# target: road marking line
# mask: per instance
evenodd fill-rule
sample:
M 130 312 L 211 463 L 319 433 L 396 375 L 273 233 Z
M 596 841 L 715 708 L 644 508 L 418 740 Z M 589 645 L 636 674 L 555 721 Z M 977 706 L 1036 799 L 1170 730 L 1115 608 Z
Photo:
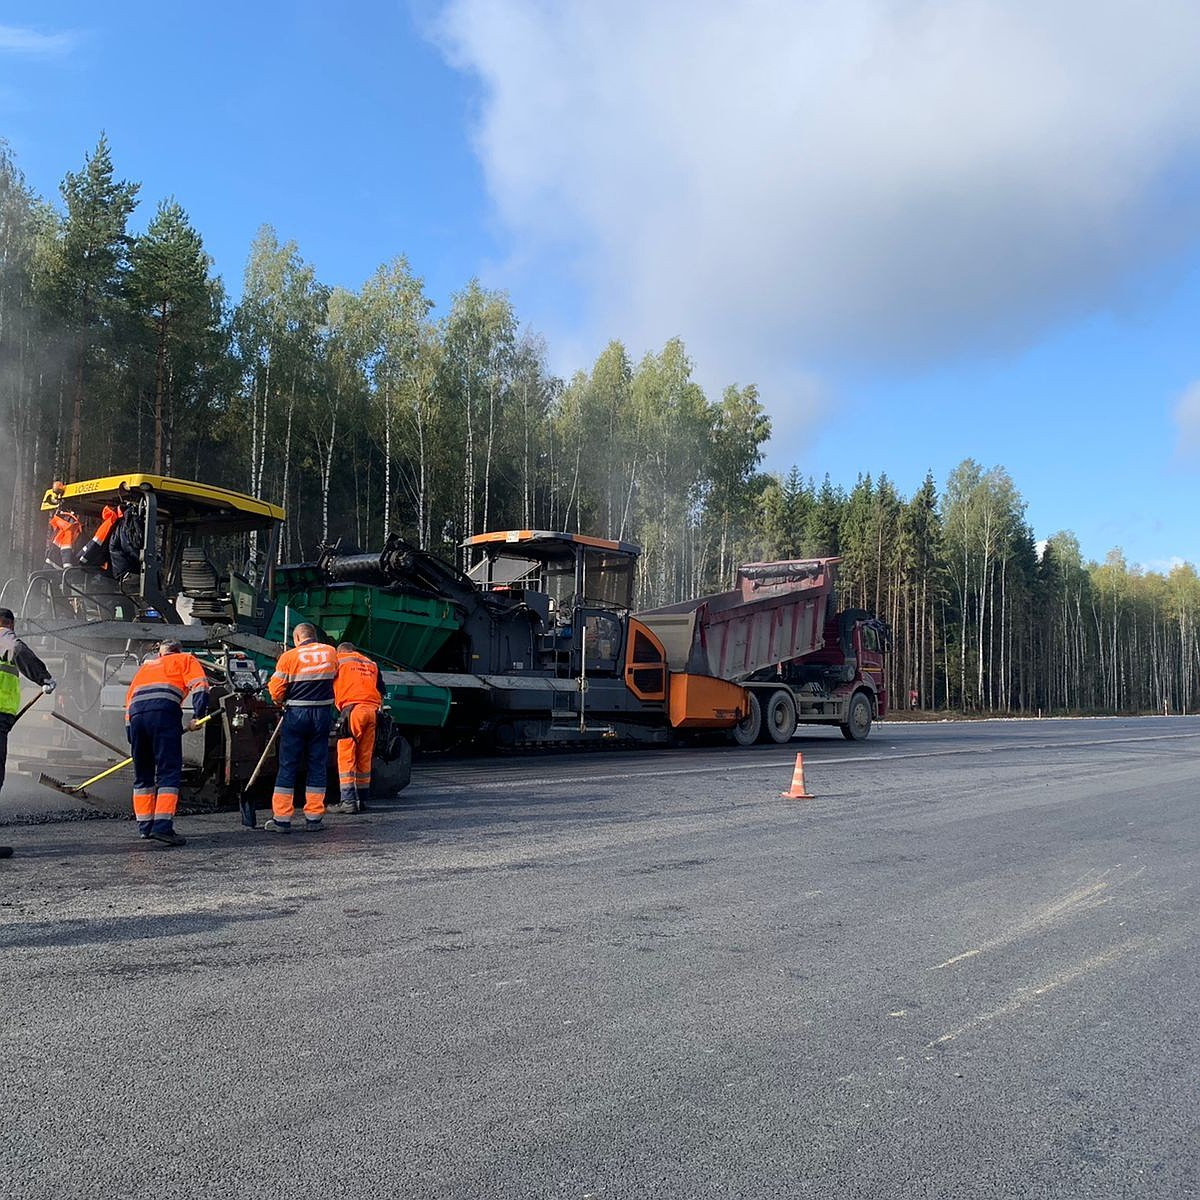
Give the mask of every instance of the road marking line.
M 983 947 L 972 949 L 951 958 L 931 968 L 933 970 L 940 970 L 969 958 L 979 955 L 983 952 Z
M 994 1020 L 1015 1014 L 1031 1002 L 1061 988 L 1078 979 L 1110 965 L 1124 956 L 1141 948 L 1144 944 L 1144 938 L 1130 940 L 1104 953 L 1086 960 L 1075 967 L 1039 985 L 1020 989 L 1008 1002 L 993 1010 L 979 1015 L 960 1026 L 936 1038 L 927 1044 L 927 1049 L 953 1041 L 967 1031 Z
M 1026 935 L 1043 929 L 1059 918 L 1070 915 L 1089 902 L 1105 903 L 1098 899 L 1114 884 L 1130 883 L 1146 871 L 1144 867 L 1136 868 L 1125 877 L 1111 880 L 1107 878 L 1121 865 L 1115 867 L 1103 869 L 1097 882 L 1078 888 L 1029 917 L 1012 928 L 984 942 L 978 947 L 968 950 L 930 968 L 932 970 L 941 970 L 986 952 L 1001 948 Z M 1096 868 L 1085 873 L 1083 879 L 1095 872 Z

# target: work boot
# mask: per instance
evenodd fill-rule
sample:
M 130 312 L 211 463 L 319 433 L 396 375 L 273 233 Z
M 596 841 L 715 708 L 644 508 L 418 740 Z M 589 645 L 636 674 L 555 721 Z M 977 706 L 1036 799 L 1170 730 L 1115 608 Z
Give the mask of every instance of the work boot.
M 321 832 L 324 830 L 323 820 L 320 818 L 316 819 L 306 819 L 305 824 L 305 831 L 310 833 Z
M 278 821 L 274 819 L 268 819 L 262 827 L 264 831 L 274 833 L 287 834 L 291 834 L 291 822 L 286 822 Z
M 331 805 L 327 805 L 326 811 L 328 812 L 351 815 L 358 811 L 356 804 L 351 801 L 343 801 Z
M 14 852 L 13 847 L 9 846 L 0 846 L 0 858 L 7 858 L 12 857 Z
M 165 831 L 152 831 L 148 834 L 149 839 L 157 841 L 169 846 L 182 846 L 186 844 L 186 838 L 172 830 Z

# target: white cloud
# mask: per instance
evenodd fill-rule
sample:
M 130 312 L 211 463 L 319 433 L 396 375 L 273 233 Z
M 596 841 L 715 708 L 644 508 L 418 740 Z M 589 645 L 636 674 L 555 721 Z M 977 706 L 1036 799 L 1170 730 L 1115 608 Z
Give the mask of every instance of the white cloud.
M 452 63 L 479 76 L 485 93 L 476 138 L 493 200 L 522 272 L 576 277 L 589 294 L 594 338 L 624 337 L 635 353 L 680 333 L 695 356 L 727 382 L 759 381 L 778 418 L 790 409 L 783 380 L 823 362 L 921 363 L 974 350 L 1019 346 L 1064 317 L 1101 307 L 1140 271 L 1164 261 L 1200 237 L 1200 207 L 1194 203 L 1200 135 L 1200 6 L 1193 0 L 1051 0 L 1019 5 L 1000 0 L 449 0 L 439 35 Z
M 1176 448 L 1176 458 L 1190 464 L 1200 460 L 1200 380 L 1190 385 L 1182 394 L 1176 402 L 1173 414 L 1178 433 Z
M 18 54 L 39 57 L 56 57 L 70 52 L 77 43 L 77 35 L 69 32 L 45 34 L 25 28 L 4 25 L 0 25 L 0 54 Z
M 1153 560 L 1149 562 L 1135 565 L 1140 567 L 1143 571 L 1164 576 L 1169 576 L 1176 569 L 1192 566 L 1189 562 L 1180 556 L 1174 556 L 1169 558 Z

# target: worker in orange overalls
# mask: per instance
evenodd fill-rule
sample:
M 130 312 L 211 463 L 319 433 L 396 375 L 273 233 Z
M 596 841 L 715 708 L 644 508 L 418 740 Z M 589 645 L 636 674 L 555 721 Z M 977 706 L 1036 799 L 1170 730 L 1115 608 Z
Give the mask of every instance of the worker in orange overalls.
M 294 647 L 285 651 L 277 661 L 276 670 L 268 684 L 269 693 L 275 702 L 284 706 L 279 753 L 279 765 L 272 798 L 273 817 L 262 826 L 266 832 L 289 834 L 295 807 L 294 788 L 303 763 L 305 770 L 305 831 L 319 832 L 323 827 L 328 759 L 328 746 L 334 700 L 334 682 L 337 671 L 337 650 L 317 640 L 317 630 L 311 623 L 300 623 L 293 631 Z
M 173 831 L 182 773 L 182 703 L 191 695 L 193 718 L 188 727 L 193 730 L 209 708 L 209 683 L 202 664 L 175 639 L 163 639 L 159 644 L 159 656 L 146 661 L 135 674 L 126 695 L 126 721 L 134 768 L 133 805 L 141 836 L 173 846 L 183 845 L 187 840 Z
M 60 481 L 55 480 L 46 498 L 57 506 L 49 519 L 48 544 L 46 560 L 49 565 L 56 567 L 68 567 L 74 565 L 74 545 L 82 531 L 81 523 L 75 512 L 62 508 L 62 502 L 65 485 Z
M 375 747 L 377 719 L 383 700 L 383 685 L 379 666 L 348 641 L 337 646 L 338 668 L 334 686 L 335 707 L 345 722 L 345 733 L 337 742 L 340 802 L 330 807 L 330 811 L 351 814 L 363 811 L 370 789 L 372 759 Z

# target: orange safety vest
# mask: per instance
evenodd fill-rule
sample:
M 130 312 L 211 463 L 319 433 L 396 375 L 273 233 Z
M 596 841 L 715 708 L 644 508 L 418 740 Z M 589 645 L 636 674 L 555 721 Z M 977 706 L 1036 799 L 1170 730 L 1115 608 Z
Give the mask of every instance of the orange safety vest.
M 277 661 L 275 672 L 267 684 L 272 700 L 287 707 L 316 707 L 332 705 L 334 701 L 334 680 L 337 673 L 337 653 L 334 647 L 314 640 L 300 644 L 284 652 Z
M 382 683 L 379 668 L 375 662 L 359 652 L 339 652 L 337 656 L 338 669 L 334 685 L 335 705 L 339 711 L 353 704 L 365 704 L 378 707 L 382 704 Z
M 190 653 L 182 652 L 163 655 L 145 662 L 135 674 L 126 695 L 126 723 L 134 716 L 154 709 L 181 708 L 185 697 L 193 690 L 209 691 L 209 683 L 202 664 Z

